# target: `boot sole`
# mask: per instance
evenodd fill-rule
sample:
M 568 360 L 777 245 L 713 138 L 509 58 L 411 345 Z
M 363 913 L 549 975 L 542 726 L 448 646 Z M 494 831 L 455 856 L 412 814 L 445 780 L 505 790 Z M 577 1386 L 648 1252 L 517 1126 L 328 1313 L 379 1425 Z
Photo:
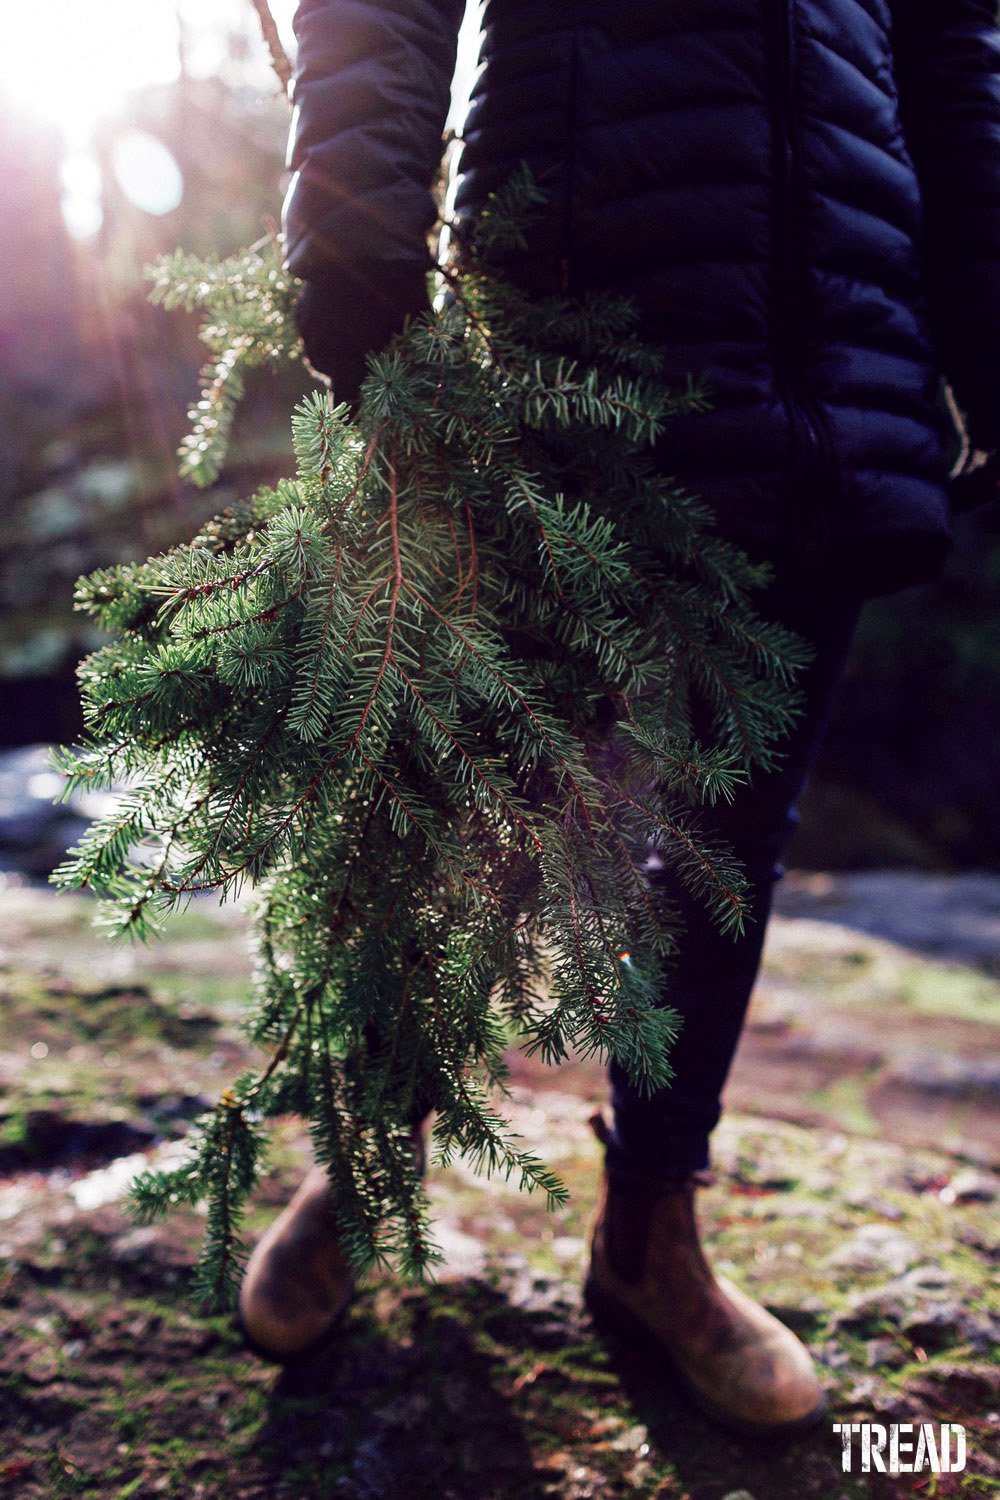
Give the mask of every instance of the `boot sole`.
M 735 1417 L 713 1403 L 701 1393 L 672 1356 L 668 1348 L 639 1316 L 598 1285 L 592 1275 L 588 1275 L 583 1290 L 584 1300 L 596 1328 L 655 1353 L 665 1362 L 677 1384 L 687 1397 L 704 1415 L 737 1435 L 754 1438 L 778 1439 L 794 1437 L 811 1429 L 822 1420 L 827 1408 L 825 1394 L 814 1409 L 803 1417 L 779 1424 L 762 1424 Z

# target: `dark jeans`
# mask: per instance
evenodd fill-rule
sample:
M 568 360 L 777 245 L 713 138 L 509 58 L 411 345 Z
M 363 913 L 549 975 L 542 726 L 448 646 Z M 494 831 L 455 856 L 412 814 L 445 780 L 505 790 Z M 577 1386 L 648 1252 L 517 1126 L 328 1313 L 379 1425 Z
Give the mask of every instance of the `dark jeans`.
M 750 909 L 742 937 L 721 934 L 702 905 L 681 891 L 672 891 L 685 925 L 679 949 L 664 972 L 663 1000 L 680 1014 L 683 1024 L 670 1058 L 675 1076 L 668 1087 L 649 1097 L 632 1088 L 623 1069 L 612 1063 L 610 1071 L 614 1124 L 608 1164 L 634 1167 L 667 1178 L 707 1167 L 710 1135 L 720 1115 L 722 1090 L 735 1052 L 758 969 L 775 881 L 784 873 L 778 860 L 798 821 L 795 805 L 826 728 L 836 687 L 846 661 L 862 601 L 856 596 L 796 586 L 793 581 L 776 581 L 757 599 L 760 616 L 785 624 L 812 643 L 816 657 L 799 677 L 805 701 L 802 715 L 782 747 L 782 760 L 767 774 L 757 771 L 729 805 L 723 802 L 698 814 L 703 829 L 729 846 L 741 862 L 750 884 Z

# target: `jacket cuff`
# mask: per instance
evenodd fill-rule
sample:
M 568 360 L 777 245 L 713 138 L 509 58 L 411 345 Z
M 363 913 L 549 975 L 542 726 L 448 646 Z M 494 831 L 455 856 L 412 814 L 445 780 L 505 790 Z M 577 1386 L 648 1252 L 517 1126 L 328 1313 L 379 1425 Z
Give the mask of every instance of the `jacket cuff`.
M 296 321 L 310 365 L 331 380 L 334 398 L 355 405 L 369 354 L 378 353 L 403 327 L 407 319 L 428 310 L 429 302 L 425 269 L 419 268 L 368 264 L 362 267 L 339 267 L 324 276 L 306 281 L 296 306 Z

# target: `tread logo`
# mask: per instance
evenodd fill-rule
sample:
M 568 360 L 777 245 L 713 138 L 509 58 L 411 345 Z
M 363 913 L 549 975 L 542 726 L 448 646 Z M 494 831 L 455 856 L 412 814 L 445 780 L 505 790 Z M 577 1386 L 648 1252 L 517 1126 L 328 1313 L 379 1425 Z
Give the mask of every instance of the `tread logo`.
M 956 1473 L 964 1470 L 966 1463 L 966 1429 L 959 1424 L 915 1424 L 835 1423 L 832 1430 L 842 1438 L 842 1470 L 851 1473 L 854 1454 L 853 1435 L 860 1436 L 860 1472 L 905 1473 L 921 1472 L 925 1468 L 934 1473 Z

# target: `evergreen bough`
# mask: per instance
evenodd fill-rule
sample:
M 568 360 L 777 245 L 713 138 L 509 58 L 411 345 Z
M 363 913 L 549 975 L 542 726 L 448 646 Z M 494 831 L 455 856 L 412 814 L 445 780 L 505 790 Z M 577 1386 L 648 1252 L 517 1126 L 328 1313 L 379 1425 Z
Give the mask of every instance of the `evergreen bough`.
M 144 937 L 194 893 L 255 891 L 256 1003 L 248 1029 L 269 1060 L 236 1080 L 194 1128 L 183 1164 L 138 1178 L 131 1203 L 142 1218 L 206 1199 L 209 1213 L 196 1290 L 214 1304 L 231 1301 L 239 1275 L 241 1210 L 262 1169 L 268 1120 L 293 1111 L 303 1115 L 335 1191 L 343 1245 L 357 1268 L 388 1261 L 415 1275 L 436 1259 L 413 1141 L 413 1120 L 432 1107 L 438 1160 L 457 1155 L 562 1201 L 561 1181 L 512 1135 L 501 1113 L 505 1048 L 513 1038 L 551 1064 L 577 1052 L 620 1061 L 646 1090 L 666 1084 L 676 1016 L 656 1004 L 677 938 L 677 913 L 643 867 L 653 849 L 672 877 L 704 900 L 724 930 L 742 928 L 745 882 L 733 858 L 699 833 L 698 811 L 772 760 L 793 717 L 802 643 L 754 614 L 750 594 L 767 574 L 714 534 L 704 506 L 656 472 L 648 453 L 675 413 L 705 404 L 699 387 L 666 391 L 628 303 L 609 297 L 528 299 L 500 271 L 540 195 L 523 173 L 492 201 L 471 244 L 445 272 L 439 303 L 371 361 L 355 418 L 320 388 L 300 402 L 291 424 L 297 474 L 227 510 L 184 547 L 81 579 L 76 602 L 111 635 L 79 668 L 89 740 L 58 757 L 68 788 L 128 786 L 113 812 L 93 825 L 55 878 L 96 892 L 112 931 Z M 173 257 L 159 268 L 157 296 L 202 311 L 213 361 L 181 463 L 202 483 L 218 472 L 244 367 L 299 355 L 291 313 L 295 287 L 273 245 L 220 264 Z M 700 743 L 691 728 L 695 703 L 712 727 Z

